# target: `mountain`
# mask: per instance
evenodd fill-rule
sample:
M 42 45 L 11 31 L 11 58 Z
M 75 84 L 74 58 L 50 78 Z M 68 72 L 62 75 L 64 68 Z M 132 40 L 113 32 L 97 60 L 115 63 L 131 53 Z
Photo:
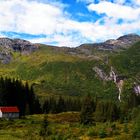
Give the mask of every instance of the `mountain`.
M 140 36 L 136 34 L 130 34 L 122 36 L 115 40 L 116 39 L 111 39 L 101 43 L 88 44 L 84 44 L 80 45 L 77 49 L 81 51 L 81 52 L 85 52 L 89 51 L 90 52 L 94 52 L 95 50 L 98 51 L 96 50 L 101 51 L 107 51 L 114 52 L 126 49 L 130 47 L 130 46 L 138 41 L 140 41 Z
M 88 93 L 99 98 L 109 99 L 116 100 L 118 97 L 119 89 L 117 81 L 124 81 L 123 89 L 129 93 L 133 87 L 133 83 L 139 84 L 140 70 L 140 42 L 136 42 L 140 40 L 140 38 L 138 35 L 130 34 L 121 37 L 115 40 L 109 40 L 103 43 L 99 43 L 88 45 L 85 44 L 75 48 L 59 47 L 54 47 L 46 45 L 40 44 L 33 44 L 27 41 L 19 39 L 12 39 L 4 38 L 0 39 L 0 58 L 2 63 L 0 63 L 0 75 L 6 77 L 12 77 L 20 79 L 24 82 L 27 81 L 34 86 L 35 91 L 39 97 L 44 98 L 44 96 L 60 95 L 71 96 L 82 96 Z M 111 73 L 116 77 L 116 81 L 112 81 L 114 77 L 111 77 Z
M 45 45 L 51 50 L 52 50 L 56 53 L 60 53 L 62 52 L 66 54 L 77 55 L 81 56 L 82 55 L 89 56 L 93 58 L 98 58 L 97 54 L 99 53 L 99 55 L 103 54 L 105 52 L 103 51 L 112 52 L 116 52 L 129 48 L 131 45 L 140 40 L 140 36 L 135 34 L 127 34 L 129 35 L 122 36 L 115 40 L 116 39 L 111 39 L 101 43 L 87 44 L 83 44 L 75 48 L 63 47 L 51 46 Z M 0 38 L 0 59 L 2 63 L 9 63 L 12 58 L 12 52 L 19 52 L 23 54 L 28 54 L 32 52 L 37 50 L 41 44 L 33 44 L 28 41 L 20 39 L 14 39 L 4 38 Z

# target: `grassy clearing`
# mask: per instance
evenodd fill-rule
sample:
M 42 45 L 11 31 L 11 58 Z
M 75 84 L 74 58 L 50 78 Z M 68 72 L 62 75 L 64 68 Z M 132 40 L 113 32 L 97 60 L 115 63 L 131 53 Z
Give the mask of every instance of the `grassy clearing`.
M 84 126 L 79 124 L 79 113 L 75 112 L 68 112 L 66 113 L 54 114 L 50 114 L 48 115 L 49 127 L 50 132 L 51 132 L 49 136 L 44 139 L 49 140 L 101 140 L 99 139 L 108 140 L 131 140 L 132 134 L 132 124 L 130 123 L 127 124 L 127 130 L 126 128 L 126 124 L 120 124 L 119 122 L 109 123 L 111 122 L 101 123 L 96 123 L 96 125 L 90 126 Z M 43 140 L 43 139 L 40 135 L 39 137 L 39 132 L 43 118 L 43 115 L 30 115 L 32 116 L 27 116 L 24 118 L 12 121 L 4 120 L 0 120 L 0 140 Z

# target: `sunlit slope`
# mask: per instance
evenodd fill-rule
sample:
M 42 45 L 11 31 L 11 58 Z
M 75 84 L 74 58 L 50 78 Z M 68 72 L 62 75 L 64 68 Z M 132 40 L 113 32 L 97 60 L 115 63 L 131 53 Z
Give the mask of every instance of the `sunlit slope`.
M 0 70 L 0 74 L 4 76 L 13 77 L 18 78 L 24 81 L 29 81 L 31 85 L 32 83 L 34 86 L 37 94 L 41 96 L 56 94 L 68 95 L 77 96 L 84 95 L 88 93 L 89 93 L 96 96 L 102 97 L 102 96 L 114 98 L 116 97 L 116 92 L 112 92 L 116 90 L 116 89 L 112 82 L 109 82 L 105 83 L 97 77 L 95 72 L 93 71 L 93 67 L 95 66 L 99 66 L 103 68 L 104 70 L 108 70 L 109 67 L 107 66 L 100 60 L 89 59 L 84 57 L 80 57 L 76 55 L 73 55 L 67 54 L 62 51 L 63 52 L 58 52 L 53 50 L 49 47 L 47 47 L 41 46 L 39 50 L 34 52 L 29 55 L 20 55 L 20 53 L 13 53 L 14 57 L 11 63 L 9 64 L 0 64 L 1 69 Z
M 113 65 L 120 74 L 125 75 L 129 78 L 131 78 L 138 81 L 140 80 L 140 42 L 139 42 L 135 44 L 127 50 L 117 55 L 112 57 L 111 60 L 112 65 Z
M 56 95 L 81 96 L 90 93 L 90 94 L 99 98 L 104 98 L 117 99 L 117 95 L 118 93 L 116 88 L 113 82 L 109 81 L 104 81 L 99 78 L 93 69 L 96 66 L 103 70 L 107 74 L 109 74 L 110 68 L 112 65 L 118 74 L 123 75 L 128 77 L 128 79 L 133 79 L 138 81 L 140 76 L 140 42 L 135 44 L 131 47 L 121 52 L 116 53 L 112 54 L 104 52 L 98 52 L 98 59 L 84 56 L 75 55 L 71 55 L 62 51 L 56 51 L 50 47 L 41 46 L 39 50 L 27 55 L 22 55 L 16 52 L 13 53 L 13 60 L 8 64 L 0 64 L 0 75 L 2 76 L 13 77 L 18 78 L 24 81 L 27 81 L 34 86 L 37 94 L 41 96 Z M 109 58 L 108 63 L 106 63 L 104 56 Z

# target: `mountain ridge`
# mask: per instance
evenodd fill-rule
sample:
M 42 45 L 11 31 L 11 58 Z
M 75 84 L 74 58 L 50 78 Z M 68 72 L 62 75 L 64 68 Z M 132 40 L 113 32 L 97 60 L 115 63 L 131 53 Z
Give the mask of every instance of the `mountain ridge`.
M 113 52 L 120 50 L 126 49 L 130 47 L 130 46 L 138 41 L 140 41 L 140 36 L 136 34 L 127 34 L 129 35 L 125 35 L 120 37 L 116 39 L 110 39 L 104 42 L 98 43 L 87 44 L 83 44 L 78 47 L 80 49 L 82 48 L 87 49 L 91 49 L 96 48 L 97 50 L 104 51 L 115 51 Z
M 128 78 L 124 82 L 123 90 L 121 95 L 123 97 L 123 92 L 128 93 L 133 90 L 128 88 L 133 87 L 134 81 L 139 86 L 140 64 L 140 50 L 139 52 L 140 46 L 140 42 L 138 42 L 125 49 L 119 50 L 118 52 L 98 50 L 95 49 L 82 53 L 78 50 L 76 50 L 80 48 L 65 48 L 46 46 L 48 45 L 37 44 L 36 49 L 31 52 L 27 53 L 22 53 L 21 51 L 17 50 L 10 49 L 8 53 L 5 52 L 6 56 L 10 55 L 11 57 L 8 63 L 0 63 L 0 75 L 4 77 L 10 77 L 20 79 L 23 81 L 28 81 L 32 85 L 33 85 L 36 92 L 40 97 L 47 96 L 57 95 L 74 96 L 80 96 L 84 95 L 88 93 L 94 96 L 101 97 L 114 100 L 118 99 L 118 93 L 117 84 L 111 80 L 104 80 L 104 78 L 109 77 L 110 69 L 112 66 L 115 73 L 115 75 L 119 78 L 123 76 Z M 129 38 L 136 37 L 133 36 L 127 36 L 127 40 Z M 126 41 L 125 37 L 119 39 Z M 106 42 L 107 42 L 112 43 L 112 40 Z M 133 39 L 135 43 L 137 39 Z M 6 49 L 2 49 L 1 53 Z M 103 74 L 103 78 L 100 78 L 102 74 Z

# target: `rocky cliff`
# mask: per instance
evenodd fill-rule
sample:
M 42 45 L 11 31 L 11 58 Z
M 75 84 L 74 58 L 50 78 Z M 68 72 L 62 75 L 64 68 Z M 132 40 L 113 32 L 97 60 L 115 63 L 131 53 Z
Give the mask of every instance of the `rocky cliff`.
M 96 50 L 101 51 L 107 51 L 114 52 L 123 50 L 129 48 L 130 46 L 138 41 L 140 41 L 140 36 L 136 34 L 130 34 L 122 36 L 115 40 L 116 39 L 111 39 L 101 43 L 87 44 L 83 44 L 76 48 L 80 51 L 82 52 L 80 53 L 90 54 L 91 52 Z
M 14 39 L 4 38 L 0 38 L 0 59 L 2 63 L 9 63 L 12 59 L 12 52 L 16 52 L 15 51 L 22 53 L 20 54 L 28 54 L 34 51 L 38 48 L 37 45 L 33 44 L 28 41 L 20 39 Z

